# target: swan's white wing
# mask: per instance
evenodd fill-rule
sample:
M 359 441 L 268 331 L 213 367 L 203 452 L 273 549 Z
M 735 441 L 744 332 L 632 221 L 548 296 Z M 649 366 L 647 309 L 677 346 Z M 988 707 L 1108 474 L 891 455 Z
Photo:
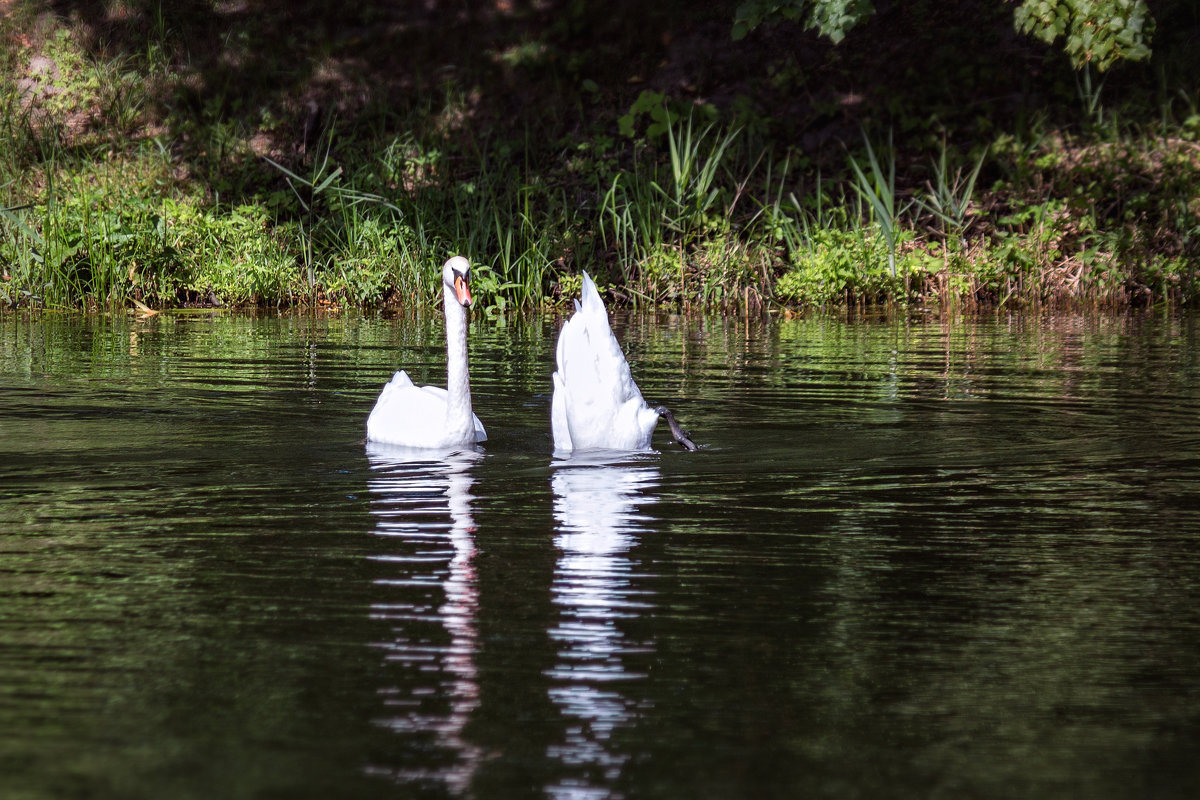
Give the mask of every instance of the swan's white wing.
M 404 371 L 400 370 L 384 387 L 367 421 L 367 437 L 369 441 L 412 448 L 434 448 L 462 444 L 455 441 L 447 441 L 444 422 L 448 403 L 448 394 L 444 388 L 430 386 L 416 387 Z M 472 415 L 477 443 L 486 440 L 486 433 L 477 416 Z
M 611 328 L 601 299 L 591 278 L 584 272 L 582 298 L 576 312 L 561 329 L 556 350 L 557 371 L 554 376 L 554 397 L 552 401 L 552 424 L 556 450 L 607 449 L 647 449 L 658 415 L 647 407 Z
M 556 451 L 568 452 L 574 449 L 566 416 L 566 388 L 562 380 L 560 373 L 556 371 L 552 376 L 553 386 L 551 413 L 552 432 Z
M 440 395 L 429 387 L 416 387 L 404 371 L 399 371 L 383 388 L 367 422 L 367 438 L 372 441 L 408 447 L 427 447 L 438 446 L 435 441 L 440 435 L 440 422 L 446 415 L 446 398 L 444 389 Z

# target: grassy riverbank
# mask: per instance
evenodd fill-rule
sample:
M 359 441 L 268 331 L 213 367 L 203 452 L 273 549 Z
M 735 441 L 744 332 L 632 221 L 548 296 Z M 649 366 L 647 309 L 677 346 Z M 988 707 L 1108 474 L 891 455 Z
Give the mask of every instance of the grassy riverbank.
M 1060 52 L 1015 33 L 1004 3 L 966 3 L 934 24 L 921 19 L 928 2 L 885 8 L 837 47 L 791 28 L 764 29 L 737 43 L 729 35 L 732 6 L 702 13 L 621 3 L 590 11 L 575 5 L 496 4 L 470 11 L 417 10 L 376 3 L 352 12 L 315 3 L 163 4 L 130 0 L 101 4 L 9 0 L 0 5 L 0 303 L 12 307 L 163 307 L 204 304 L 362 305 L 428 303 L 435 298 L 435 275 L 447 253 L 465 253 L 477 264 L 476 291 L 485 307 L 559 303 L 577 290 L 579 270 L 593 271 L 615 301 L 711 308 L 899 304 L 951 307 L 1057 303 L 1115 306 L 1194 302 L 1200 250 L 1200 87 L 1194 46 L 1200 13 L 1168 3 L 1150 63 L 1119 66 L 1106 76 L 1073 72 Z

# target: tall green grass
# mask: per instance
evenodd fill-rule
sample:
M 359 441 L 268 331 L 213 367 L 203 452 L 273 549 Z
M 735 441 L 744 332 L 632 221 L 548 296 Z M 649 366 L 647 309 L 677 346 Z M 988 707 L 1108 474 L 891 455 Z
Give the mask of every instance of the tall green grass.
M 976 195 L 975 189 L 978 178 L 987 156 L 987 151 L 982 152 L 971 169 L 966 171 L 960 166 L 952 170 L 948 163 L 948 146 L 943 139 L 936 161 L 932 161 L 932 177 L 926 181 L 924 193 L 914 198 L 917 206 L 934 218 L 941 227 L 942 234 L 947 241 L 960 239 L 968 227 Z
M 597 225 L 603 246 L 614 254 L 617 276 L 626 286 L 637 287 L 632 294 L 650 301 L 688 296 L 687 269 L 701 242 L 729 242 L 739 184 L 732 172 L 735 160 L 730 157 L 741 135 L 738 129 L 722 130 L 712 123 L 698 128 L 691 117 L 673 124 L 668 116 L 665 126 L 666 159 L 648 158 L 636 162 L 631 170 L 614 173 L 604 184 Z M 716 260 L 709 255 L 704 260 L 710 265 L 722 263 L 724 254 L 718 251 Z M 702 300 L 708 286 L 699 291 Z
M 899 152 L 890 134 L 884 147 L 864 137 L 864 148 L 838 165 L 809 165 L 795 149 L 776 157 L 743 128 L 712 123 L 709 117 L 663 113 L 661 129 L 625 147 L 588 143 L 598 157 L 572 167 L 567 145 L 525 138 L 488 140 L 449 136 L 439 121 L 459 114 L 461 101 L 448 92 L 443 108 L 430 103 L 384 116 L 377 125 L 353 127 L 330 117 L 306 155 L 285 160 L 255 157 L 244 122 L 225 118 L 220 101 L 202 110 L 203 126 L 180 125 L 208 153 L 181 176 L 177 140 L 75 136 L 21 102 L 13 84 L 2 84 L 0 96 L 0 304 L 45 307 L 122 307 L 131 303 L 432 304 L 441 300 L 437 275 L 446 256 L 459 252 L 475 263 L 475 292 L 483 308 L 497 311 L 558 301 L 577 291 L 577 273 L 586 268 L 629 301 L 726 308 L 774 299 L 786 303 L 948 302 L 949 296 L 1043 298 L 1065 291 L 1120 294 L 1125 277 L 1156 297 L 1193 292 L 1200 231 L 1194 188 L 1200 176 L 1188 149 L 1200 133 L 1195 96 L 1172 97 L 1152 133 L 1131 131 L 1101 109 L 1098 87 L 1080 86 L 1093 120 L 1071 152 L 1032 125 L 1027 136 L 998 139 L 969 162 L 942 141 L 937 152 Z M 77 104 L 91 91 L 114 132 L 135 128 L 148 106 L 125 60 L 97 63 L 66 59 L 77 79 L 61 102 Z M 1013 200 L 999 212 L 985 215 L 985 201 L 1000 189 Z M 985 169 L 999 177 L 983 187 Z
M 853 155 L 848 158 L 854 175 L 853 190 L 869 205 L 873 218 L 887 247 L 887 262 L 890 275 L 896 278 L 896 251 L 902 216 L 908 207 L 900 205 L 896 183 L 896 163 L 892 134 L 889 130 L 888 145 L 884 151 L 882 164 L 865 132 L 864 138 L 870 171 L 869 177 Z
M 562 301 L 577 291 L 579 271 L 588 269 L 625 301 L 725 308 L 773 300 L 786 303 L 945 302 L 954 294 L 996 302 L 1063 295 L 1189 299 L 1194 296 L 1200 235 L 1195 143 L 1200 140 L 1200 98 L 1191 85 L 1174 93 L 1162 76 L 1159 107 L 1137 117 L 1106 102 L 1117 92 L 1086 70 L 1077 76 L 1078 122 L 1052 125 L 1050 111 L 1020 117 L 1008 133 L 955 113 L 957 137 L 912 112 L 896 117 L 897 136 L 829 154 L 785 140 L 774 118 L 736 101 L 728 112 L 663 92 L 644 91 L 632 102 L 602 76 L 584 81 L 580 106 L 570 113 L 542 103 L 519 125 L 506 124 L 486 102 L 472 101 L 456 72 L 408 106 L 371 105 L 349 120 L 305 120 L 304 149 L 291 150 L 287 104 L 298 99 L 271 85 L 271 72 L 197 84 L 183 41 L 187 19 L 150 4 L 143 52 L 109 54 L 85 24 L 41 15 L 40 4 L 18 5 L 0 20 L 0 36 L 30 42 L 56 65 L 30 90 L 26 53 L 17 45 L 0 52 L 0 305 L 99 308 L 141 303 L 432 304 L 439 301 L 438 272 L 447 255 L 459 252 L 473 260 L 478 302 L 491 311 Z M 535 58 L 532 50 L 504 62 L 552 81 L 575 81 L 561 60 Z
M 346 167 L 330 165 L 330 152 L 352 150 L 339 144 L 333 128 L 307 176 L 272 161 L 271 165 L 285 177 L 292 201 L 277 203 L 280 224 L 293 232 L 309 284 L 356 303 L 393 302 L 430 303 L 440 301 L 440 266 L 449 253 L 464 254 L 475 264 L 475 292 L 488 307 L 537 304 L 546 294 L 549 270 L 557 255 L 556 235 L 569 211 L 512 166 L 486 158 L 468 179 L 445 170 L 441 155 L 432 144 L 419 142 L 410 134 L 393 138 L 376 158 Z M 547 228 L 547 216 L 555 223 Z

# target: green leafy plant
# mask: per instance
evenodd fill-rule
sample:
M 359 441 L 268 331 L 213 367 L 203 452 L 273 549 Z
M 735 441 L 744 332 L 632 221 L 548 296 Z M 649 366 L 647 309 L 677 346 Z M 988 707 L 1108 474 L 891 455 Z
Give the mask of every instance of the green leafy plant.
M 707 140 L 714 127 L 710 124 L 698 132 L 694 130 L 693 120 L 690 116 L 685 123 L 678 126 L 668 126 L 667 139 L 671 170 L 669 186 L 665 189 L 655 184 L 656 188 L 670 204 L 669 218 L 676 230 L 683 232 L 701 225 L 722 194 L 716 180 L 725 155 L 740 133 L 736 129 L 719 136 L 711 143 Z
M 917 206 L 936 219 L 940 225 L 944 239 L 960 238 L 967 227 L 977 179 L 987 156 L 987 151 L 982 152 L 971 169 L 965 173 L 962 167 L 956 168 L 952 173 L 948 165 L 947 146 L 943 139 L 938 158 L 932 165 L 933 178 L 926 182 L 926 191 L 915 198 Z
M 1051 43 L 1061 38 L 1066 52 L 1077 69 L 1091 63 L 1103 71 L 1119 60 L 1141 61 L 1149 57 L 1155 23 L 1145 0 L 1020 0 L 1013 9 L 1016 29 Z M 835 43 L 841 42 L 848 30 L 861 23 L 875 11 L 871 0 L 745 0 L 736 10 L 732 27 L 732 38 L 740 39 L 762 24 L 780 20 L 799 22 L 809 29 L 815 29 Z
M 868 0 L 748 0 L 738 6 L 734 20 L 733 39 L 743 39 L 749 32 L 765 22 L 779 18 L 791 21 L 800 21 L 808 28 L 815 29 L 836 43 L 841 41 L 848 30 L 861 22 L 874 11 L 873 3 Z
M 874 301 L 881 297 L 903 295 L 903 280 L 895 275 L 863 268 L 864 264 L 877 263 L 888 255 L 886 244 L 882 238 L 860 229 L 819 228 L 812 231 L 811 246 L 800 252 L 794 265 L 776 283 L 776 297 L 785 302 L 801 305 L 821 305 Z
M 1063 38 L 1065 51 L 1078 69 L 1093 64 L 1100 70 L 1105 70 L 1121 59 L 1140 61 L 1150 56 L 1149 43 L 1156 25 L 1145 0 L 1022 0 L 1013 11 L 1017 29 L 1050 43 Z
M 898 208 L 895 175 L 895 162 L 892 135 L 889 131 L 888 147 L 885 153 L 886 166 L 882 165 L 869 139 L 863 136 L 867 151 L 870 176 L 866 174 L 859 162 L 851 155 L 849 161 L 855 177 L 853 187 L 859 196 L 868 203 L 887 248 L 887 262 L 889 272 L 894 278 L 897 274 L 895 254 L 899 231 L 900 215 L 907 209 L 907 205 Z
M 1085 64 L 1075 74 L 1076 89 L 1086 118 L 1092 124 L 1098 126 L 1104 123 L 1104 109 L 1101 99 L 1102 92 L 1105 80 L 1094 81 L 1090 62 Z
M 671 127 L 686 118 L 690 121 L 698 114 L 703 116 L 711 122 L 716 120 L 717 112 L 713 106 L 705 104 L 699 105 L 672 100 L 662 93 L 647 90 L 643 90 L 627 112 L 617 119 L 619 133 L 627 137 L 636 138 L 642 121 L 647 122 L 643 137 L 650 142 L 670 132 Z
M 657 162 L 613 175 L 602 196 L 599 224 L 602 242 L 616 251 L 623 279 L 627 284 L 633 277 L 627 266 L 632 263 L 640 264 L 649 281 L 652 294 L 678 297 L 686 264 L 683 252 L 705 234 L 728 229 L 731 208 L 721 201 L 728 196 L 728 187 L 719 181 L 730 152 L 741 133 L 736 129 L 721 133 L 711 124 L 698 128 L 691 116 L 678 124 L 669 124 L 666 130 L 667 160 L 661 169 Z

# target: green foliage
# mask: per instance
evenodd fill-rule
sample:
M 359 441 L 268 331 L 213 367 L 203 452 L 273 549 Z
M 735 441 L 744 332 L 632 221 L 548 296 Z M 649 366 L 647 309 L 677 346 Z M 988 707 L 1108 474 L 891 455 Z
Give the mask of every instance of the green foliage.
M 68 29 L 57 29 L 46 43 L 43 56 L 32 76 L 37 85 L 44 107 L 53 114 L 62 115 L 87 109 L 101 89 L 101 74 L 89 62 Z
M 646 138 L 652 139 L 665 133 L 670 123 L 679 119 L 679 112 L 668 109 L 665 95 L 659 92 L 642 91 L 627 113 L 618 118 L 618 129 L 622 135 L 632 138 L 637 135 L 637 124 L 642 117 L 648 117 L 649 123 L 645 133 Z
M 122 268 L 125 262 L 147 257 L 156 247 L 136 234 L 146 227 L 148 207 L 141 203 L 112 195 L 96 181 L 96 176 L 65 173 L 52 177 L 38 201 L 6 209 L 0 222 L 0 260 L 11 266 L 12 277 L 30 301 L 54 307 L 71 305 L 85 298 L 93 304 L 104 305 L 125 295 L 135 276 L 131 269 L 128 273 Z
M 1051 43 L 1063 38 L 1065 51 L 1078 69 L 1091 63 L 1103 71 L 1120 59 L 1137 61 L 1146 59 L 1150 54 L 1149 44 L 1155 25 L 1145 0 L 1023 0 L 1013 12 L 1017 29 Z
M 1014 10 L 1016 29 L 1051 43 L 1061 38 L 1066 52 L 1078 69 L 1090 63 L 1103 71 L 1119 60 L 1141 61 L 1148 57 L 1155 24 L 1145 0 L 1021 0 Z M 800 22 L 808 29 L 814 29 L 836 43 L 841 41 L 848 30 L 859 24 L 874 12 L 873 3 L 868 0 L 746 0 L 736 9 L 732 30 L 733 39 L 741 39 L 761 24 L 779 20 Z
M 385 216 L 345 212 L 338 230 L 328 232 L 329 240 L 314 245 L 316 251 L 331 254 L 320 260 L 310 280 L 306 281 L 308 292 L 315 286 L 322 287 L 327 299 L 341 298 L 355 305 L 375 304 L 382 301 L 392 290 L 404 296 L 426 297 L 435 283 L 428 265 L 415 265 L 404 255 L 409 232 L 406 227 Z M 280 234 L 294 229 L 300 238 L 300 229 L 281 224 Z
M 1194 141 L 1200 140 L 1200 101 L 1190 83 L 1177 92 L 1164 65 L 1156 109 L 1132 103 L 1125 78 L 1105 84 L 1100 69 L 1116 58 L 1138 58 L 1153 26 L 1140 2 L 1021 2 L 1021 29 L 1064 42 L 1084 55 L 1075 88 L 1086 123 L 1062 115 L 1074 100 L 1067 71 L 1043 85 L 1055 105 L 1024 109 L 1014 121 L 989 102 L 922 105 L 938 87 L 906 88 L 900 73 L 865 92 L 844 93 L 845 86 L 876 86 L 856 53 L 792 54 L 730 84 L 696 87 L 660 71 L 650 84 L 674 89 L 641 92 L 628 107 L 628 60 L 607 76 L 583 49 L 563 61 L 540 39 L 501 55 L 507 80 L 530 80 L 521 91 L 546 91 L 538 75 L 583 88 L 574 103 L 536 104 L 538 117 L 515 125 L 492 105 L 486 77 L 470 92 L 463 73 L 446 73 L 443 97 L 428 92 L 408 106 L 344 110 L 345 119 L 304 120 L 304 149 L 293 149 L 302 126 L 246 76 L 193 89 L 195 75 L 158 31 L 143 54 L 107 52 L 77 18 L 64 30 L 0 23 L 14 47 L 0 55 L 0 303 L 91 308 L 141 302 L 432 304 L 441 301 L 437 275 L 447 254 L 462 253 L 474 263 L 477 306 L 490 315 L 576 295 L 581 269 L 609 282 L 617 299 L 727 307 L 773 296 L 788 303 L 894 301 L 920 295 L 940 303 L 956 294 L 985 301 L 1057 297 L 1193 298 L 1200 247 L 1200 205 Z M 772 20 L 793 19 L 835 40 L 874 11 L 871 1 L 751 0 L 739 8 L 738 34 Z M 871 141 L 844 160 L 838 131 L 887 109 L 899 148 Z M 974 62 L 945 80 L 966 92 L 983 80 Z M 1084 34 L 1109 13 L 1108 32 Z M 248 34 L 239 28 L 228 40 L 245 47 Z M 810 127 L 795 127 L 797 109 Z
M 849 160 L 856 181 L 851 185 L 861 198 L 867 202 L 887 248 L 887 261 L 891 276 L 896 277 L 895 252 L 898 236 L 900 216 L 908 206 L 898 207 L 895 171 L 896 167 L 892 136 L 889 131 L 888 147 L 885 153 L 886 167 L 882 164 L 870 142 L 864 135 L 871 175 L 867 175 L 856 159 L 851 156 Z
M 204 209 L 193 202 L 167 199 L 162 204 L 159 226 L 162 230 L 163 246 L 178 272 L 177 279 L 185 290 L 204 295 L 214 294 L 226 303 L 243 303 L 253 299 L 284 298 L 300 293 L 302 286 L 294 266 L 294 260 L 272 233 L 268 213 L 263 207 L 254 205 L 236 206 L 224 214 Z
M 893 255 L 882 237 L 861 229 L 820 228 L 811 230 L 808 247 L 798 253 L 791 267 L 778 281 L 775 288 L 777 298 L 787 303 L 819 306 L 857 301 L 873 302 L 885 297 L 904 297 L 904 272 L 913 266 L 907 262 L 902 262 L 904 269 L 898 275 L 881 267 Z
M 42 200 L 17 210 L 7 209 L 0 217 L 0 259 L 12 266 L 12 279 L 25 288 L 27 301 L 49 306 L 124 304 L 129 297 L 156 303 L 171 300 L 178 289 L 235 302 L 285 297 L 294 292 L 292 260 L 270 234 L 267 211 L 259 206 L 240 206 L 220 215 L 200 209 L 194 202 L 121 192 L 114 187 L 115 175 L 69 172 L 47 186 Z
M 648 141 L 653 141 L 669 132 L 671 126 L 679 124 L 684 119 L 691 120 L 698 114 L 710 122 L 715 122 L 717 115 L 716 108 L 706 104 L 699 105 L 671 100 L 663 93 L 644 90 L 639 95 L 627 113 L 618 118 L 618 129 L 621 134 L 630 138 L 637 138 L 640 125 L 645 120 L 646 126 L 643 136 Z
M 728 230 L 731 205 L 724 202 L 731 194 L 731 187 L 720 179 L 730 160 L 731 148 L 741 135 L 737 130 L 720 132 L 711 124 L 698 129 L 691 116 L 678 124 L 668 124 L 666 132 L 667 162 L 638 163 L 633 170 L 614 173 L 603 194 L 599 224 L 602 243 L 616 251 L 622 279 L 628 284 L 635 276 L 629 266 L 639 265 L 651 297 L 679 297 L 686 263 L 683 253 L 708 235 Z
M 937 161 L 932 162 L 933 179 L 926 181 L 926 191 L 915 198 L 917 206 L 936 219 L 941 226 L 944 238 L 961 238 L 968 225 L 977 180 L 987 155 L 986 149 L 977 159 L 973 168 L 965 174 L 960 166 L 952 172 L 948 166 L 947 145 L 943 140 Z
M 869 0 L 747 0 L 738 7 L 734 18 L 733 39 L 742 39 L 752 30 L 765 22 L 780 19 L 802 22 L 807 29 L 815 29 L 835 43 L 840 42 L 848 31 L 873 13 L 875 5 Z
M 670 205 L 666 215 L 674 230 L 683 233 L 703 227 L 716 206 L 722 191 L 717 176 L 730 145 L 737 139 L 739 131 L 733 130 L 709 140 L 714 126 L 709 125 L 697 132 L 693 129 L 693 121 L 690 117 L 686 123 L 675 128 L 669 127 L 667 140 L 670 159 L 670 181 L 667 189 L 653 185 Z
M 1087 123 L 1096 126 L 1104 125 L 1104 108 L 1101 99 L 1104 83 L 1104 78 L 1094 83 L 1090 63 L 1086 63 L 1074 74 L 1077 92 Z
M 868 0 L 813 0 L 809 14 L 808 27 L 813 28 L 836 43 L 841 41 L 848 30 L 861 22 L 874 12 L 873 3 Z

